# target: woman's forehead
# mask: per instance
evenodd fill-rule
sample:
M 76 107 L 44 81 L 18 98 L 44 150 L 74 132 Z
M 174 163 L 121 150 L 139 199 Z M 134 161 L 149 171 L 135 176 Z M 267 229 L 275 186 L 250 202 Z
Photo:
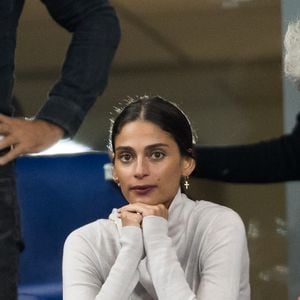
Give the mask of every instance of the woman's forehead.
M 119 144 L 120 145 L 128 146 L 133 145 L 142 145 L 147 146 L 145 145 L 160 144 L 171 144 L 171 145 L 175 143 L 175 141 L 171 135 L 167 132 L 163 130 L 157 125 L 148 121 L 139 120 L 133 121 L 128 123 L 124 125 L 118 135 L 116 136 L 115 145 L 117 148 Z

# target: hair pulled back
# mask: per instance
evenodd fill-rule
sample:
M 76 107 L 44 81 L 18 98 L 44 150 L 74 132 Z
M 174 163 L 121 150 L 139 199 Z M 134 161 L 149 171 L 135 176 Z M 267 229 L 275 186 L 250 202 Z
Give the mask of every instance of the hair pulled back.
M 125 107 L 117 110 L 118 114 L 114 121 L 112 120 L 111 125 L 109 143 L 109 148 L 114 154 L 115 150 L 115 139 L 125 125 L 130 122 L 138 120 L 142 120 L 151 122 L 170 134 L 178 145 L 180 152 L 182 156 L 188 156 L 195 158 L 193 154 L 193 147 L 195 140 L 191 126 L 191 125 L 187 117 L 177 105 L 158 96 L 151 97 L 147 96 L 138 96 L 134 98 L 129 98 Z

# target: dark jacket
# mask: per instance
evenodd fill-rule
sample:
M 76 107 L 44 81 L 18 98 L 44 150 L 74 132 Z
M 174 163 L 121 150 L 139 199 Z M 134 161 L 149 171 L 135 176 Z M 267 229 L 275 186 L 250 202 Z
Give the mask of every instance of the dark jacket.
M 61 26 L 73 34 L 61 72 L 61 76 L 51 89 L 45 104 L 37 114 L 37 118 L 46 120 L 62 127 L 68 136 L 72 137 L 76 132 L 81 124 L 87 112 L 95 101 L 97 96 L 103 93 L 107 83 L 109 69 L 120 38 L 120 31 L 118 19 L 114 10 L 109 4 L 107 0 L 42 0 L 53 19 Z M 2 0 L 0 6 L 0 113 L 12 115 L 11 98 L 12 94 L 15 53 L 16 35 L 19 17 L 23 6 L 23 0 Z M 50 48 L 56 45 L 49 45 Z
M 245 183 L 265 183 L 289 181 L 296 180 L 300 180 L 300 112 L 297 117 L 297 122 L 292 132 L 274 139 L 260 142 L 255 144 L 214 147 L 206 147 L 196 146 L 197 167 L 193 175 L 196 177 L 228 182 Z

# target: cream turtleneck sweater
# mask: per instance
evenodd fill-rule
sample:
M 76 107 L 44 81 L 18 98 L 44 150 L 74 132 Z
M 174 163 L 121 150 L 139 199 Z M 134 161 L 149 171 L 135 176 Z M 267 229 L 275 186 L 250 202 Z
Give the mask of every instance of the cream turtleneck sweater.
M 64 300 L 144 300 L 152 299 L 167 300 L 250 300 L 249 273 L 249 260 L 244 226 L 239 216 L 229 208 L 205 201 L 192 201 L 179 191 L 170 206 L 168 220 L 155 216 L 148 216 L 143 219 L 142 228 L 132 226 L 122 227 L 114 209 L 109 219 L 101 219 L 80 228 L 71 233 L 65 242 L 63 262 L 63 288 Z

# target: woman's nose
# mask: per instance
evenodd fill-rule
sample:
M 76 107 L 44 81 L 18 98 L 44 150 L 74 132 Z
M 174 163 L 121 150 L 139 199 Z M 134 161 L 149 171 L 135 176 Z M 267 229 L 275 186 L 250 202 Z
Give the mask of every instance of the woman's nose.
M 142 178 L 148 175 L 149 175 L 149 166 L 147 160 L 144 158 L 138 158 L 136 162 L 135 171 L 135 177 L 138 178 Z

